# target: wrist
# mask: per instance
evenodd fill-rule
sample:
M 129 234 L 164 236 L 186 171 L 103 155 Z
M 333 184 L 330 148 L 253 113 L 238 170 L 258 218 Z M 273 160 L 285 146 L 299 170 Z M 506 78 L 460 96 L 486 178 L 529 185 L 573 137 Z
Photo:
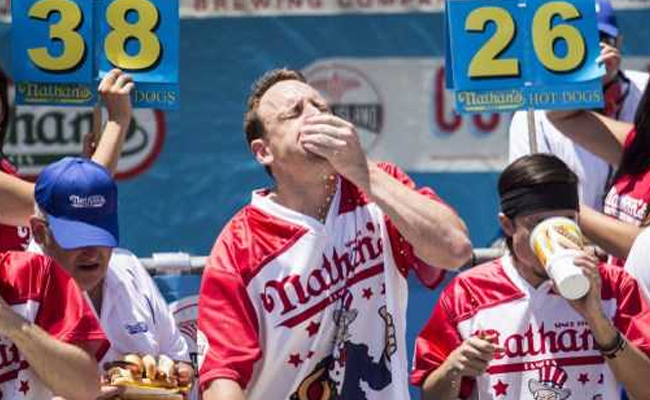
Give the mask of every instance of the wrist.
M 617 339 L 618 331 L 609 320 L 602 316 L 588 319 L 586 319 L 591 329 L 594 338 L 595 344 L 599 349 L 608 349 L 614 346 Z
M 615 338 L 611 342 L 603 344 L 596 342 L 596 346 L 603 356 L 609 359 L 613 359 L 617 357 L 625 348 L 627 346 L 627 342 L 624 336 L 616 329 L 616 334 Z
M 377 167 L 365 159 L 361 162 L 359 162 L 356 173 L 350 174 L 344 177 L 352 182 L 356 187 L 369 196 L 372 195 L 371 191 L 372 187 L 371 183 L 373 178 L 372 176 L 376 171 L 372 170 Z

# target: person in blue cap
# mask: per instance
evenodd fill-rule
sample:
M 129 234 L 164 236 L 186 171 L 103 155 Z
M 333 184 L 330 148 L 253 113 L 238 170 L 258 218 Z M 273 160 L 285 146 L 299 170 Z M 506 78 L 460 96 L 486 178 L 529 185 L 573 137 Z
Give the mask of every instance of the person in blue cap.
M 621 48 L 623 40 L 613 8 L 608 0 L 596 0 L 597 23 L 601 47 L 600 62 L 604 63 L 606 72 L 602 79 L 604 98 L 604 108 L 599 113 L 619 121 L 632 122 L 650 76 L 645 72 L 621 69 Z M 564 161 L 579 178 L 579 193 L 582 204 L 599 211 L 602 209 L 609 182 L 613 176 L 613 170 L 609 163 L 605 161 L 583 146 L 562 134 L 542 110 L 537 110 L 535 116 L 538 151 L 555 155 Z M 525 110 L 513 114 L 509 132 L 509 158 L 510 162 L 530 153 L 527 118 Z
M 27 227 L 34 208 L 34 183 L 17 178 L 18 171 L 9 161 L 3 152 L 3 147 L 10 115 L 9 94 L 8 87 L 9 77 L 0 70 L 0 204 L 0 251 L 17 250 L 24 250 L 29 243 L 30 233 Z M 94 154 L 87 155 L 113 172 L 116 170 L 117 164 L 121 151 L 132 117 L 132 108 L 130 97 L 134 84 L 132 76 L 118 69 L 113 69 L 103 77 L 97 89 L 102 98 L 107 111 L 107 121 L 100 139 L 93 142 Z M 93 135 L 87 135 L 84 140 L 93 139 Z
M 74 279 L 82 290 L 86 292 L 91 303 L 112 346 L 103 358 L 103 362 L 119 360 L 128 354 L 147 354 L 155 356 L 165 355 L 178 362 L 176 366 L 177 379 L 180 384 L 188 384 L 193 378 L 187 344 L 181 335 L 165 302 L 153 281 L 136 257 L 129 251 L 117 248 L 119 241 L 118 206 L 118 190 L 115 182 L 106 168 L 90 160 L 79 157 L 67 157 L 46 167 L 40 174 L 35 185 L 36 212 L 30 221 L 34 239 L 30 245 L 30 250 L 41 251 L 58 262 Z

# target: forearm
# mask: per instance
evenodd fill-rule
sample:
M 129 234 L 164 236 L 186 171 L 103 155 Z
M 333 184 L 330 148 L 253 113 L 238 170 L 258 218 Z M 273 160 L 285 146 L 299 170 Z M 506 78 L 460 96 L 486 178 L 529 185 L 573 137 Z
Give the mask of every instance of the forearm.
M 56 394 L 71 400 L 83 400 L 93 399 L 99 395 L 99 376 L 97 363 L 94 358 L 83 350 L 73 345 L 55 339 L 36 325 L 18 317 L 12 324 L 12 328 L 1 332 L 14 342 L 31 367 L 43 382 L 49 388 Z M 70 382 L 76 382 L 72 386 Z
M 633 399 L 638 400 L 646 400 L 650 399 L 650 393 L 647 387 L 647 379 L 650 375 L 650 359 L 636 347 L 632 344 L 628 342 L 625 348 L 617 354 L 615 358 L 605 358 L 608 365 L 612 370 L 618 381 L 622 384 Z M 615 340 L 617 333 L 616 329 L 609 320 L 602 315 L 590 318 L 589 324 L 595 339 L 596 343 L 603 345 L 611 343 Z
M 612 119 L 596 113 L 584 110 L 558 111 L 547 111 L 547 117 L 560 132 L 592 153 L 596 155 L 612 165 L 618 165 L 622 157 L 623 149 L 623 144 L 628 132 L 631 128 L 631 124 L 618 121 Z
M 388 216 L 403 236 L 413 245 L 416 255 L 428 264 L 447 269 L 455 269 L 465 264 L 471 256 L 471 246 L 464 223 L 452 210 L 445 205 L 434 201 L 427 197 L 407 187 L 382 170 L 373 163 L 369 163 L 367 182 L 359 186 Z
M 632 224 L 620 221 L 585 206 L 581 204 L 580 215 L 580 228 L 587 237 L 608 253 L 620 258 L 627 258 L 631 248 L 636 238 L 641 232 L 641 228 Z
M 217 379 L 212 382 L 207 390 L 203 394 L 203 400 L 246 400 L 243 391 L 237 382 L 227 379 Z
M 426 379 L 422 387 L 422 400 L 446 400 L 457 399 L 459 395 L 461 378 L 459 375 L 453 375 L 444 362 L 440 367 L 433 371 Z
M 96 149 L 92 157 L 92 160 L 104 166 L 113 174 L 115 173 L 120 155 L 131 120 L 130 115 L 128 118 L 112 119 L 107 122 Z
M 34 184 L 30 182 L 24 181 L 16 177 L 0 172 L 0 223 L 18 226 L 28 226 L 30 217 L 34 211 Z

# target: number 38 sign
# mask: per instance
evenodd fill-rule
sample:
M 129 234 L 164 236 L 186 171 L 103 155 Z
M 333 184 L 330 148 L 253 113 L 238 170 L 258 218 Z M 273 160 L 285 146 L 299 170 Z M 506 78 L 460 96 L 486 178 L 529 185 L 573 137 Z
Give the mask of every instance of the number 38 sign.
M 600 79 L 605 69 L 596 62 L 600 52 L 594 0 L 521 0 L 517 1 L 505 0 L 490 1 L 480 0 L 450 0 L 446 2 L 447 11 L 447 62 L 448 80 L 455 91 L 456 109 L 462 112 L 508 111 L 525 108 L 555 109 L 560 108 L 596 108 L 602 106 L 603 97 Z
M 91 105 L 97 101 L 96 88 L 101 77 L 113 68 L 119 68 L 131 74 L 136 82 L 136 88 L 131 96 L 135 107 L 177 108 L 179 99 L 178 70 L 178 41 L 179 29 L 177 0 L 21 0 L 13 2 L 12 8 L 14 48 L 14 76 L 16 83 L 16 102 L 25 104 Z

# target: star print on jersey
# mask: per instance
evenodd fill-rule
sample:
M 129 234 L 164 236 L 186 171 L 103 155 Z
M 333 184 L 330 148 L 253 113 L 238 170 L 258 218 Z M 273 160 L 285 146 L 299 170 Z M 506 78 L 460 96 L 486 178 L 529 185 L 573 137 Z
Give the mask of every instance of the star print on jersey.
M 372 298 L 373 294 L 372 290 L 369 286 L 368 288 L 363 289 L 363 292 L 362 297 L 367 298 L 365 299 L 369 300 Z
M 28 381 L 21 380 L 20 382 L 20 386 L 19 391 L 23 393 L 24 396 L 26 396 L 28 391 L 30 390 L 29 383 Z
M 291 354 L 289 359 L 287 362 L 288 364 L 292 364 L 295 368 L 298 368 L 303 362 L 304 361 L 300 358 L 300 354 L 296 353 L 292 354 Z
M 587 373 L 580 373 L 578 380 L 583 385 L 590 381 L 590 380 Z
M 507 395 L 507 391 L 509 384 L 507 384 L 503 382 L 499 379 L 497 383 L 498 384 L 493 385 L 493 388 L 495 392 L 495 396 L 503 396 Z
M 320 323 L 319 323 L 312 321 L 311 321 L 309 325 L 305 328 L 309 335 L 309 337 L 315 336 L 320 327 Z

